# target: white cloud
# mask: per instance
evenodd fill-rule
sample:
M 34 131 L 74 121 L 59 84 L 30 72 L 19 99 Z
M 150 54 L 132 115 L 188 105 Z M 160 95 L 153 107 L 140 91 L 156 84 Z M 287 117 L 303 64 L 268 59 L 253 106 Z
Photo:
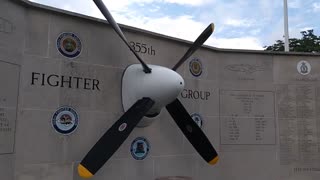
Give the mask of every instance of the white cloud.
M 302 3 L 301 0 L 288 0 L 288 8 L 293 8 L 294 9 L 301 8 L 302 7 Z
M 121 15 L 117 18 L 123 23 L 132 26 L 144 29 L 147 29 L 151 31 L 183 39 L 191 41 L 195 40 L 207 26 L 209 24 L 202 23 L 194 20 L 192 16 L 184 15 L 186 16 L 180 16 L 176 18 L 169 17 L 169 16 L 157 18 L 147 18 L 145 17 L 127 18 Z M 262 50 L 263 46 L 258 37 L 250 37 L 228 38 L 216 37 L 214 32 L 213 35 L 206 41 L 206 45 L 212 46 L 220 48 L 243 49 L 249 49 Z
M 320 12 L 320 3 L 314 3 L 312 4 L 314 12 Z
M 301 28 L 300 31 L 305 31 L 310 30 L 315 28 L 313 27 L 303 27 L 305 28 Z
M 167 35 L 191 41 L 194 41 L 206 27 L 207 25 L 200 22 L 195 21 L 192 16 L 188 16 L 186 15 L 173 18 L 168 16 L 156 18 L 141 17 L 137 16 L 133 17 L 128 17 L 120 15 L 117 15 L 117 19 L 122 23 L 139 28 Z
M 130 4 L 135 3 L 147 3 L 161 1 L 168 3 L 174 3 L 198 6 L 211 1 L 209 0 L 196 0 L 192 1 L 172 0 L 110 0 L 104 0 L 112 14 L 117 22 L 131 26 L 175 37 L 191 41 L 194 41 L 207 26 L 207 23 L 196 21 L 193 16 L 187 15 L 181 15 L 176 17 L 166 16 L 152 18 L 144 16 L 139 12 L 132 9 L 128 9 Z M 210 38 L 205 44 L 222 48 L 247 49 L 262 49 L 262 45 L 257 38 L 251 37 L 227 38 L 216 37 L 214 38 Z M 83 9 L 87 9 L 85 13 L 89 15 L 104 19 L 99 10 L 95 6 L 93 2 L 89 3 L 83 3 L 87 0 L 78 0 L 74 6 L 66 5 L 60 7 L 64 4 L 62 0 L 50 1 L 43 0 L 43 3 L 49 3 L 49 5 L 56 6 L 69 10 L 83 13 Z M 233 19 L 229 18 L 225 23 L 228 25 L 236 27 L 243 26 L 249 27 L 252 23 L 252 21 L 245 19 Z
M 214 0 L 162 0 L 165 2 L 169 3 L 173 3 L 183 5 L 187 5 L 198 6 L 203 5 L 205 4 L 214 2 Z
M 252 35 L 258 35 L 261 31 L 261 29 L 259 28 L 255 29 L 252 29 L 248 32 Z
M 192 1 L 170 0 L 108 0 L 104 0 L 105 4 L 107 5 L 113 16 L 115 20 L 119 23 L 159 33 L 175 37 L 192 41 L 196 39 L 199 34 L 204 30 L 207 25 L 203 23 L 195 21 L 192 16 L 188 15 L 182 15 L 175 17 L 166 16 L 156 17 L 150 18 L 145 16 L 140 12 L 134 9 L 129 9 L 129 5 L 135 3 L 148 3 L 152 2 L 161 1 L 171 3 L 175 3 L 199 5 L 210 1 L 208 0 L 196 0 Z M 50 1 L 48 0 L 33 0 L 49 5 L 67 9 L 67 10 L 84 13 L 88 15 L 105 19 L 99 10 L 92 1 L 89 4 L 87 0 L 77 0 L 77 3 L 72 6 L 68 5 L 64 5 L 63 0 Z M 83 12 L 85 8 L 88 11 Z M 156 8 L 156 10 L 160 7 Z
M 224 25 L 226 25 L 236 27 L 249 27 L 253 25 L 253 21 L 251 21 L 247 19 L 237 19 L 229 18 L 224 21 Z
M 281 0 L 259 0 L 259 5 L 257 9 L 261 14 L 263 18 L 263 20 L 267 20 L 269 21 L 274 17 L 276 13 L 275 14 L 275 9 L 283 5 L 283 1 Z
M 148 11 L 153 12 L 157 12 L 162 8 L 159 6 L 157 6 L 152 8 Z
M 114 17 L 117 22 L 123 24 L 183 39 L 194 41 L 206 26 L 211 22 L 215 23 L 216 29 L 213 35 L 215 38 L 215 43 L 210 39 L 206 44 L 212 45 L 224 48 L 238 48 L 261 49 L 262 46 L 271 44 L 278 39 L 283 39 L 283 0 L 261 0 L 257 1 L 253 0 L 246 1 L 240 0 L 233 0 L 232 2 L 220 0 L 123 0 L 103 0 Z M 290 8 L 296 8 L 302 5 L 307 5 L 309 10 L 295 9 L 297 13 L 289 15 L 290 38 L 296 36 L 300 37 L 301 28 L 306 27 L 311 27 L 318 28 L 318 24 L 314 24 L 319 14 L 314 12 L 320 12 L 320 5 L 319 0 L 288 0 Z M 100 18 L 105 19 L 95 5 L 93 1 L 83 0 L 31 0 L 33 1 L 76 12 Z M 174 13 L 174 15 L 170 14 L 171 7 L 180 7 Z M 179 11 L 189 5 L 188 10 L 192 7 L 192 11 Z M 314 13 L 313 18 L 310 19 L 308 13 Z M 234 38 L 228 38 L 225 36 L 232 37 Z M 176 4 L 174 6 L 169 5 Z
M 219 48 L 223 48 L 238 49 L 250 49 L 259 50 L 263 50 L 263 48 L 262 44 L 258 38 L 254 37 L 242 37 L 238 38 L 210 38 L 208 44 Z

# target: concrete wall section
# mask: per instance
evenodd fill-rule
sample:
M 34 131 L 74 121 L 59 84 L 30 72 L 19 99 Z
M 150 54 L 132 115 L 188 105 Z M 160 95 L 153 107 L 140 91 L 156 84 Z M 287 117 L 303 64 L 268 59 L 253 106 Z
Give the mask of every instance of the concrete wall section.
M 25 38 L 25 22 L 24 20 L 25 12 L 24 8 L 15 4 L 8 0 L 1 0 L 0 15 L 0 40 L 1 38 L 0 45 L 0 60 L 1 60 L 18 64 L 21 62 L 22 52 L 24 44 Z
M 273 53 L 258 51 L 223 50 L 211 47 L 202 47 L 177 70 L 185 78 L 185 87 L 178 98 L 199 124 L 219 153 L 220 161 L 216 166 L 209 166 L 197 153 L 181 132 L 165 109 L 154 120 L 153 124 L 144 128 L 136 128 L 119 149 L 93 178 L 97 180 L 107 179 L 122 180 L 148 180 L 168 176 L 185 176 L 197 180 L 221 179 L 244 180 L 271 180 L 319 179 L 320 163 L 320 115 L 319 56 L 312 54 L 282 53 Z M 39 5 L 26 1 L 16 1 L 0 0 L 0 168 L 1 180 L 51 180 L 55 179 L 80 180 L 76 170 L 79 162 L 101 136 L 123 113 L 121 98 L 121 81 L 123 72 L 127 66 L 138 62 L 132 54 L 107 23 L 96 19 Z M 171 68 L 177 62 L 190 46 L 188 42 L 130 27 L 122 26 L 129 42 L 146 62 Z M 135 160 L 130 153 L 132 143 L 138 137 L 144 137 L 150 144 L 148 156 L 143 160 Z M 69 114 L 74 131 L 68 131 L 55 124 L 60 112 Z

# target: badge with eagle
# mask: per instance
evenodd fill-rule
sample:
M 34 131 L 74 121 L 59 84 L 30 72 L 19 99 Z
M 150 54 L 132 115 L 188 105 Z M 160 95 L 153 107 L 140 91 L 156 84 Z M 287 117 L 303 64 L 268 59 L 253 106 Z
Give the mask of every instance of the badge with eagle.
M 75 131 L 78 125 L 79 118 L 77 113 L 73 108 L 66 106 L 62 106 L 64 107 L 59 108 L 54 114 L 52 118 L 52 124 L 54 129 L 59 133 L 66 135 L 70 134 Z

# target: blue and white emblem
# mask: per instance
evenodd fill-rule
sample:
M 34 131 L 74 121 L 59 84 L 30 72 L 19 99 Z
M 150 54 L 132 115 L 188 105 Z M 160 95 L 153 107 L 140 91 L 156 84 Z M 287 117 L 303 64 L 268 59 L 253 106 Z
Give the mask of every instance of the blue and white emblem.
M 145 159 L 148 154 L 150 147 L 149 143 L 146 138 L 142 137 L 138 137 L 132 142 L 130 150 L 132 157 L 137 160 L 141 160 Z
M 64 56 L 70 58 L 75 58 L 80 55 L 82 48 L 81 40 L 80 40 L 78 36 L 71 32 L 63 32 L 65 33 L 61 33 L 57 39 L 57 48 L 60 53 Z
M 66 135 L 70 134 L 75 131 L 78 125 L 79 121 L 79 117 L 76 111 L 72 108 L 67 106 L 62 106 L 64 107 L 59 108 L 54 114 L 52 118 L 52 124 L 54 129 L 59 133 Z
M 309 62 L 303 60 L 299 62 L 298 61 L 297 68 L 298 72 L 302 75 L 308 75 L 311 71 L 311 66 Z
M 191 117 L 197 125 L 201 128 L 203 124 L 203 121 L 201 116 L 199 116 L 201 115 L 197 113 L 193 113 L 192 115 L 191 113 Z
M 192 59 L 189 63 L 189 69 L 192 75 L 196 77 L 199 77 L 202 73 L 202 64 L 200 60 L 201 59 L 196 58 Z

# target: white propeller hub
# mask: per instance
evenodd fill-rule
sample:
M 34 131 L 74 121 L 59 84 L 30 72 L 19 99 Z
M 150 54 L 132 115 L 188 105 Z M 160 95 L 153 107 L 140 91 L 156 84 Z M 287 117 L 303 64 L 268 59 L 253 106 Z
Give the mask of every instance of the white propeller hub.
M 147 65 L 152 69 L 152 73 L 145 73 L 142 68 L 141 64 L 135 64 L 128 66 L 123 75 L 122 82 L 122 100 L 124 111 L 126 111 L 138 100 L 144 97 L 148 97 L 152 99 L 155 103 L 152 108 L 148 111 L 147 116 L 151 117 L 159 114 L 162 108 L 176 99 L 184 87 L 184 80 L 179 74 L 172 70 L 168 68 L 160 66 L 152 65 Z M 139 126 L 144 126 L 145 122 L 141 122 Z

